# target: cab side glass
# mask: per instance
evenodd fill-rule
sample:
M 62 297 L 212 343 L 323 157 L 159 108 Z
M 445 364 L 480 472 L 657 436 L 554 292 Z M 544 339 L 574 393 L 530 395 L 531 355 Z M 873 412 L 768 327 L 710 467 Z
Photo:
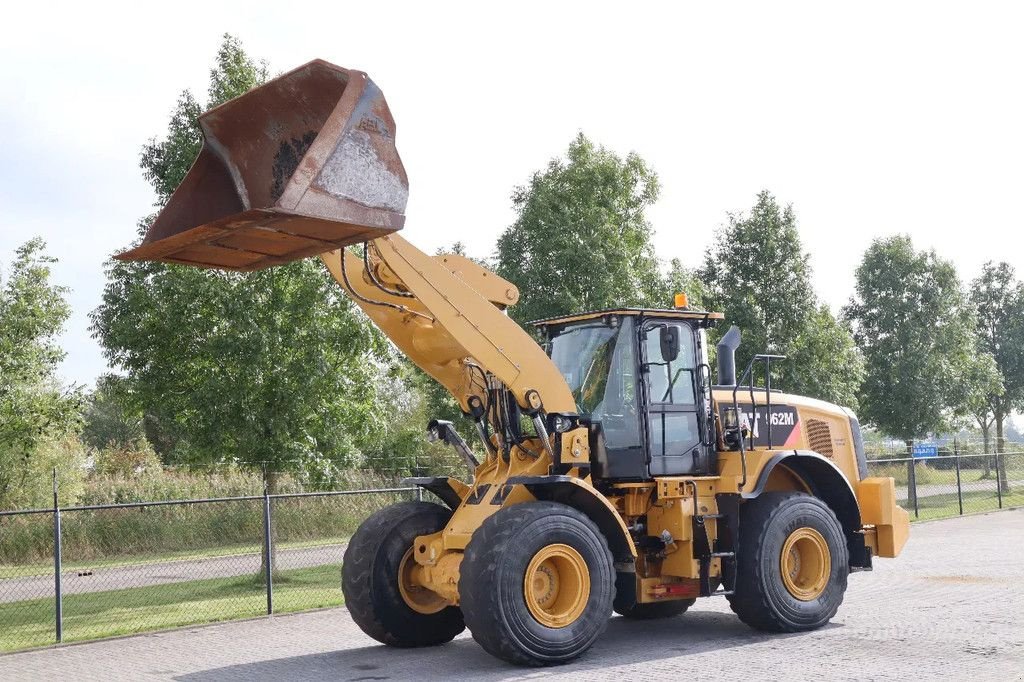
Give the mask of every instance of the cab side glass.
M 665 346 L 661 332 L 656 333 L 652 329 L 646 336 L 646 347 L 647 379 L 651 403 L 667 403 L 681 405 L 691 405 L 695 403 L 694 378 L 696 365 L 693 335 L 688 328 L 681 329 L 675 323 L 661 329 L 673 329 L 675 338 L 675 357 L 670 357 L 663 353 Z

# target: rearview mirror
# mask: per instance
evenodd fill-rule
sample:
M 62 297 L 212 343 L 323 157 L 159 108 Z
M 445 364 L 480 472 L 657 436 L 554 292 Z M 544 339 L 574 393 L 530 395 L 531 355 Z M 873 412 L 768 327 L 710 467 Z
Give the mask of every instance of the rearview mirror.
M 666 325 L 661 327 L 659 337 L 661 354 L 664 361 L 669 362 L 674 362 L 678 357 L 680 348 L 679 329 L 676 325 Z

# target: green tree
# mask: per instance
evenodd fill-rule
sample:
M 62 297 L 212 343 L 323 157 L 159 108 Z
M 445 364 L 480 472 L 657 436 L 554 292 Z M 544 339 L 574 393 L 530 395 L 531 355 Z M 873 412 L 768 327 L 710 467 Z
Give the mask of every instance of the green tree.
M 994 388 L 986 394 L 986 398 L 995 428 L 996 451 L 1001 454 L 1005 448 L 1005 424 L 1012 411 L 1024 408 L 1024 285 L 1016 279 L 1014 268 L 1008 264 L 988 262 L 984 265 L 981 273 L 971 284 L 970 302 L 976 314 L 976 335 L 979 347 L 993 359 L 1001 381 L 990 385 Z M 1004 466 L 999 466 L 997 474 L 1004 491 L 1009 489 Z
M 794 340 L 789 354 L 792 359 L 784 362 L 784 369 L 788 372 L 796 392 L 828 401 L 856 410 L 859 405 L 859 389 L 864 376 L 864 361 L 847 326 L 840 322 L 825 304 L 814 309 L 805 329 Z
M 197 118 L 205 110 L 239 95 L 264 82 L 269 77 L 266 62 L 255 62 L 246 53 L 237 37 L 225 33 L 217 54 L 215 66 L 211 69 L 207 103 L 204 108 L 190 91 L 182 91 L 171 117 L 164 139 L 151 138 L 142 150 L 140 163 L 145 179 L 153 186 L 158 198 L 158 206 L 164 205 L 186 174 L 201 149 L 203 137 Z M 147 218 L 143 226 L 142 233 L 151 220 Z
M 637 154 L 631 153 L 623 159 L 580 134 L 570 143 L 565 158 L 553 158 L 545 169 L 535 173 L 528 184 L 515 189 L 512 198 L 517 220 L 499 236 L 496 251 L 496 272 L 520 288 L 520 301 L 509 312 L 520 323 L 561 314 L 626 305 L 667 305 L 659 300 L 665 287 L 651 241 L 653 232 L 644 211 L 655 202 L 660 191 L 657 176 Z
M 867 371 L 861 390 L 861 415 L 866 422 L 905 442 L 908 456 L 912 455 L 914 440 L 949 428 L 964 405 L 963 378 L 969 371 L 974 355 L 973 320 L 954 266 L 938 257 L 934 251 L 916 251 L 908 235 L 873 241 L 856 272 L 856 292 L 844 312 L 853 326 L 855 339 L 866 359 Z M 912 459 L 908 464 L 908 481 L 917 480 Z M 916 485 L 909 485 L 910 501 L 916 505 Z
M 679 258 L 672 258 L 669 263 L 669 267 L 663 281 L 662 290 L 655 303 L 659 307 L 668 305 L 673 302 L 673 298 L 676 293 L 686 293 L 690 308 L 708 309 L 708 292 L 705 283 L 700 280 L 699 273 L 684 266 Z
M 125 377 L 112 374 L 104 374 L 97 379 L 96 387 L 88 396 L 84 413 L 84 424 L 81 437 L 87 446 L 97 449 L 107 448 L 111 446 L 135 443 L 145 438 L 143 415 L 132 392 L 132 382 Z
M 269 492 L 277 492 L 281 471 L 298 470 L 318 484 L 332 483 L 337 469 L 391 454 L 388 444 L 401 445 L 409 427 L 397 419 L 403 414 L 402 395 L 395 388 L 396 360 L 393 349 L 333 282 L 320 263 L 308 259 L 246 275 L 148 262 L 109 262 L 102 304 L 92 313 L 92 328 L 111 364 L 124 370 L 145 417 L 146 432 L 163 457 L 178 462 L 231 462 L 251 467 L 266 467 Z M 140 164 L 162 207 L 178 186 L 201 147 L 202 134 L 195 117 L 199 112 L 245 92 L 267 79 L 267 65 L 251 60 L 235 37 L 225 36 L 212 69 L 207 103 L 203 106 L 187 91 L 180 97 L 163 140 L 152 139 L 142 150 Z M 153 217 L 140 222 L 140 240 Z M 266 555 L 260 573 L 266 575 Z M 268 554 L 276 552 L 273 540 Z
M 788 359 L 774 365 L 773 378 L 784 389 L 856 408 L 857 389 L 863 376 L 863 362 L 847 329 L 835 319 L 828 307 L 819 303 L 812 286 L 809 256 L 803 249 L 798 232 L 796 215 L 791 205 L 783 208 L 769 192 L 761 191 L 749 214 L 730 214 L 707 254 L 700 275 L 707 289 L 705 296 L 709 308 L 724 311 L 729 322 L 741 327 L 743 342 L 737 354 L 737 362 L 741 372 L 754 354 L 768 352 L 786 355 Z
M 62 459 L 58 442 L 73 439 L 80 422 L 81 392 L 77 387 L 62 388 L 56 371 L 65 354 L 56 340 L 71 312 L 65 299 L 66 289 L 51 283 L 51 265 L 57 260 L 45 254 L 45 243 L 40 239 L 32 239 L 18 248 L 6 277 L 0 279 L 0 428 L 0 508 L 37 504 L 47 500 L 53 466 L 59 467 L 70 476 L 78 475 L 74 468 L 82 463 L 70 449 Z
M 457 241 L 452 243 L 449 247 L 438 249 L 435 255 L 453 254 L 465 257 L 484 267 L 488 267 L 487 262 L 483 259 L 472 257 L 468 252 L 465 245 L 462 241 Z
M 241 274 L 146 262 L 109 262 L 102 304 L 92 313 L 93 330 L 111 364 L 124 370 L 135 400 L 146 417 L 146 432 L 165 459 L 178 462 L 235 462 L 256 467 L 266 462 L 270 471 L 295 470 L 322 472 L 357 462 L 362 455 L 387 449 L 381 444 L 398 431 L 388 416 L 398 411 L 386 377 L 394 371 L 395 357 L 387 344 L 328 277 L 319 262 L 306 260 L 253 273 Z M 151 141 L 142 149 L 141 166 L 162 205 L 177 186 L 198 151 L 202 137 L 195 118 L 198 112 L 242 93 L 265 80 L 267 68 L 248 57 L 236 39 L 226 35 L 211 73 L 208 101 L 201 107 L 189 92 L 180 97 L 165 138 Z M 146 218 L 138 234 L 145 234 Z
M 983 443 L 983 451 L 986 455 L 991 452 L 992 429 L 995 421 L 992 407 L 993 399 L 999 399 L 1005 392 L 1001 375 L 994 359 L 989 353 L 979 349 L 969 360 L 968 364 L 960 378 L 962 385 L 959 394 L 963 396 L 960 410 L 964 416 L 976 422 L 982 435 Z M 986 456 L 984 459 L 985 471 L 982 478 L 990 478 L 992 461 Z
M 947 429 L 955 412 L 963 406 L 962 379 L 974 356 L 973 321 L 954 266 L 931 251 L 916 251 L 908 235 L 873 241 L 856 271 L 856 292 L 843 312 L 853 327 L 854 337 L 866 360 L 866 375 L 861 391 L 861 413 L 866 422 L 906 442 L 909 452 L 914 440 Z

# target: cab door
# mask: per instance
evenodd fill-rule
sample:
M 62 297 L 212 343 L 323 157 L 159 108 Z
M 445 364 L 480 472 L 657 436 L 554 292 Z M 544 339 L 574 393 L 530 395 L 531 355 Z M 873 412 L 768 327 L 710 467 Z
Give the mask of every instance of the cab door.
M 699 413 L 703 406 L 702 389 L 699 385 L 699 363 L 695 328 L 685 321 L 649 319 L 642 326 L 640 345 L 642 353 L 642 371 L 650 474 L 654 476 L 665 475 L 695 475 L 707 473 L 708 463 L 706 451 L 702 444 Z

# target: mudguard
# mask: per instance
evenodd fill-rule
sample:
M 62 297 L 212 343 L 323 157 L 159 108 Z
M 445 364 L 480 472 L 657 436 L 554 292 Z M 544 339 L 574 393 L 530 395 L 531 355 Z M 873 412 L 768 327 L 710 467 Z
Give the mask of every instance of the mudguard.
M 624 522 L 612 504 L 599 492 L 586 482 L 578 478 L 565 475 L 550 475 L 546 476 L 523 476 L 508 478 L 506 485 L 523 485 L 537 500 L 555 501 L 572 507 L 587 515 L 604 534 L 616 562 L 632 562 L 637 556 L 635 545 Z
M 835 513 L 847 536 L 851 568 L 871 569 L 871 553 L 864 541 L 860 508 L 856 494 L 850 482 L 838 467 L 824 456 L 810 450 L 792 450 L 778 453 L 770 458 L 763 467 L 752 490 L 742 493 L 743 499 L 752 499 L 761 495 L 764 491 L 772 470 L 781 463 L 799 476 L 811 489 L 812 494 L 826 503 Z

